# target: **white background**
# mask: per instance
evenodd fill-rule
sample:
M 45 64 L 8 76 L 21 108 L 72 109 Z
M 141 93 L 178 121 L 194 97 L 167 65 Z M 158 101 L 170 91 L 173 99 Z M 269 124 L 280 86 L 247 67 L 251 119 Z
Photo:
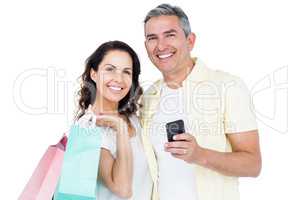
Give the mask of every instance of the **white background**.
M 144 88 L 160 76 L 159 72 L 152 66 L 147 57 L 143 42 L 143 18 L 149 10 L 163 2 L 159 1 L 144 2 L 140 1 L 55 1 L 12 0 L 0 2 L 0 42 L 1 98 L 0 183 L 1 199 L 8 200 L 18 197 L 48 145 L 56 143 L 72 122 L 75 105 L 74 95 L 78 86 L 77 79 L 83 71 L 85 59 L 103 42 L 116 39 L 124 41 L 131 45 L 139 54 L 142 64 L 141 82 Z M 198 1 L 167 1 L 182 7 L 190 18 L 192 29 L 197 35 L 197 40 L 193 55 L 203 60 L 209 67 L 226 71 L 239 76 L 245 81 L 251 90 L 258 118 L 263 159 L 263 169 L 259 178 L 240 178 L 241 200 L 266 199 L 278 200 L 287 199 L 299 199 L 299 169 L 300 138 L 297 123 L 299 119 L 298 92 L 296 88 L 299 83 L 299 26 L 299 7 L 295 1 L 238 0 L 218 1 L 214 0 Z

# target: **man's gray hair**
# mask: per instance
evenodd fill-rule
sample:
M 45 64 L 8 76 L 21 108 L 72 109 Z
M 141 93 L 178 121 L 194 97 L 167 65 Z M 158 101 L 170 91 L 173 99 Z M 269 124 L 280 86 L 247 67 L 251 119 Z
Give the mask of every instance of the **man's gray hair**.
M 184 32 L 186 37 L 191 33 L 191 29 L 188 17 L 187 16 L 181 8 L 177 6 L 173 6 L 169 4 L 160 4 L 160 5 L 153 9 L 149 11 L 147 15 L 144 20 L 145 25 L 149 19 L 150 20 L 152 17 L 165 16 L 163 15 L 172 16 L 177 16 L 179 19 L 181 27 L 182 28 Z

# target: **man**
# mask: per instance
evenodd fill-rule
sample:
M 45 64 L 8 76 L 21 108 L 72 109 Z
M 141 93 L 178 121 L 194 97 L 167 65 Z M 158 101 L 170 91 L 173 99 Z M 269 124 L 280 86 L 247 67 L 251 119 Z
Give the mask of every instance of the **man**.
M 238 177 L 258 177 L 261 167 L 261 159 L 258 134 L 255 118 L 251 110 L 249 93 L 245 85 L 239 78 L 223 72 L 211 70 L 198 60 L 191 57 L 190 53 L 194 46 L 196 37 L 191 31 L 188 18 L 181 8 L 166 4 L 162 4 L 150 11 L 144 20 L 145 46 L 149 57 L 153 64 L 159 69 L 163 76 L 163 80 L 159 80 L 146 91 L 143 98 L 143 108 L 141 115 L 143 130 L 142 138 L 147 156 L 152 177 L 154 182 L 153 199 L 168 200 L 239 200 L 238 183 Z M 174 137 L 175 142 L 168 142 L 165 124 L 177 120 L 184 120 L 185 132 Z

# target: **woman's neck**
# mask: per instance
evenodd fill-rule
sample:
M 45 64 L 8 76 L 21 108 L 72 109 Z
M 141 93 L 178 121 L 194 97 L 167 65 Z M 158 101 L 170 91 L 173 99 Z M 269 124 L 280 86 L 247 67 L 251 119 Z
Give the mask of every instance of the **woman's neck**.
M 102 98 L 97 95 L 94 104 L 92 106 L 92 111 L 96 114 L 118 114 L 118 103 L 113 102 L 109 101 L 108 101 L 102 97 Z

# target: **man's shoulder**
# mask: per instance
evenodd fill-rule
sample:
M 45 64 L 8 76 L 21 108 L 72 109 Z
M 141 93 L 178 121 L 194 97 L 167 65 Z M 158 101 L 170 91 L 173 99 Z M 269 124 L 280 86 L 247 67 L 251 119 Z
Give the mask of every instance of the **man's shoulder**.
M 235 81 L 240 80 L 240 77 L 239 77 L 228 72 L 217 69 L 214 69 L 206 67 L 207 72 L 208 76 L 207 78 L 209 82 L 210 81 L 222 82 Z
M 225 88 L 229 89 L 230 87 L 231 91 L 242 91 L 240 90 L 247 91 L 248 89 L 248 88 L 244 81 L 238 76 L 236 75 L 234 75 L 225 71 L 206 68 L 207 72 L 207 78 L 206 80 L 211 84 L 212 84 L 221 90 Z
M 146 89 L 142 96 L 141 95 L 140 104 L 142 105 L 140 111 L 141 113 L 137 114 L 140 116 L 142 112 L 146 109 L 147 110 L 150 103 L 153 102 L 154 98 L 157 100 L 159 97 L 160 90 L 161 88 L 161 84 L 164 82 L 162 81 L 164 80 L 160 79 L 156 81 Z
M 161 85 L 163 81 L 162 79 L 159 79 L 157 80 L 146 89 L 143 95 L 144 96 L 153 95 L 157 93 L 158 92 L 159 92 Z
M 200 59 L 195 59 L 196 61 L 196 66 L 195 70 L 193 70 L 190 78 L 189 79 L 195 82 L 201 82 L 206 81 L 218 84 L 219 83 L 229 82 L 239 80 L 241 79 L 237 76 L 222 70 L 212 68 L 205 63 Z

